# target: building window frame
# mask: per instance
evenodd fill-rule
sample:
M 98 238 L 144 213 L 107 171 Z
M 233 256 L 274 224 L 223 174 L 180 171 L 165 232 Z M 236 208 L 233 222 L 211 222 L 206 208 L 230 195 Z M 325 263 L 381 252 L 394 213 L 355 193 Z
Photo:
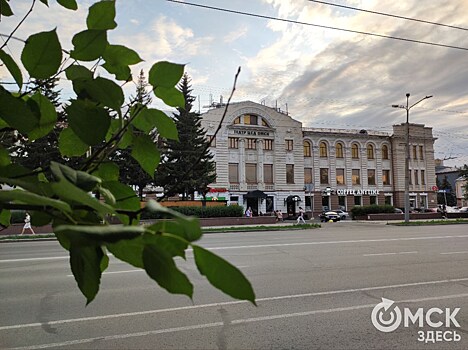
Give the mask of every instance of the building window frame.
M 372 144 L 368 144 L 367 147 L 367 159 L 371 159 L 373 160 L 375 158 L 374 153 L 374 146 Z
M 368 181 L 368 185 L 375 186 L 376 184 L 376 170 L 374 169 L 368 169 L 367 172 Z
M 265 164 L 263 165 L 264 169 L 263 173 L 264 179 L 264 183 L 268 184 L 272 184 L 274 183 L 273 168 L 273 164 Z
M 324 184 L 328 185 L 329 183 L 329 169 L 327 168 L 320 168 L 320 184 Z
M 293 140 L 289 139 L 285 140 L 286 151 L 293 151 Z
M 424 147 L 421 145 L 419 145 L 419 156 L 420 160 L 423 160 L 424 158 Z
M 360 169 L 352 169 L 352 185 L 359 185 L 361 184 L 360 173 Z
M 346 184 L 345 177 L 345 169 L 343 168 L 337 168 L 336 171 L 336 184 L 339 185 L 344 185 Z
M 229 183 L 236 184 L 240 183 L 239 182 L 239 164 L 237 163 L 229 163 L 228 165 L 228 169 Z
M 354 143 L 351 146 L 352 159 L 357 159 L 361 158 L 359 156 L 359 148 L 358 144 Z
M 228 148 L 231 149 L 238 149 L 239 147 L 239 138 L 235 137 L 229 137 L 228 140 Z
M 390 170 L 388 169 L 383 169 L 382 172 L 382 177 L 383 185 L 386 186 L 391 186 L 391 177 Z
M 245 163 L 245 169 L 246 183 L 250 184 L 254 184 L 258 183 L 257 172 L 257 163 Z
M 273 140 L 271 139 L 265 139 L 264 142 L 264 150 L 273 150 Z
M 289 184 L 294 184 L 294 164 L 286 164 L 286 183 Z
M 251 138 L 246 138 L 246 149 L 255 150 L 257 147 L 257 139 Z
M 304 152 L 304 157 L 310 157 L 312 156 L 311 147 L 311 143 L 309 141 L 305 141 L 303 142 Z
M 328 149 L 327 144 L 323 141 L 321 141 L 319 145 L 319 153 L 321 158 L 327 158 L 328 156 Z
M 308 167 L 304 167 L 304 184 L 312 184 L 313 182 L 313 168 Z
M 336 158 L 344 158 L 344 147 L 342 143 L 340 142 L 338 142 L 335 147 L 335 150 Z
M 383 145 L 382 148 L 382 159 L 387 160 L 389 159 L 389 154 L 388 147 L 387 145 Z

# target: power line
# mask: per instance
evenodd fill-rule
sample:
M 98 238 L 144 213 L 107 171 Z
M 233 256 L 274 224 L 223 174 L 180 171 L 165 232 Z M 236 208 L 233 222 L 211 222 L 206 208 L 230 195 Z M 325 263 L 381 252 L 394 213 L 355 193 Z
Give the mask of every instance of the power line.
M 166 0 L 166 1 L 179 4 L 197 7 L 207 9 L 224 12 L 247 16 L 279 21 L 284 22 L 303 25 L 335 30 L 358 34 L 373 36 L 383 38 L 396 40 L 415 43 L 441 47 L 461 50 L 468 51 L 468 48 L 456 46 L 411 39 L 380 34 L 368 32 L 354 30 L 335 27 L 322 25 L 276 17 L 264 15 L 257 14 L 235 10 L 193 3 L 188 2 L 180 0 Z
M 434 25 L 446 27 L 454 29 L 460 29 L 458 30 L 468 31 L 468 28 L 464 28 L 462 27 L 449 25 L 441 23 L 424 20 L 397 15 L 369 10 L 357 8 L 349 6 L 341 5 L 327 2 L 323 1 L 313 0 L 308 0 L 308 1 L 327 5 L 332 6 L 348 9 L 358 11 L 375 14 L 390 17 L 402 19 L 412 21 L 424 23 Z

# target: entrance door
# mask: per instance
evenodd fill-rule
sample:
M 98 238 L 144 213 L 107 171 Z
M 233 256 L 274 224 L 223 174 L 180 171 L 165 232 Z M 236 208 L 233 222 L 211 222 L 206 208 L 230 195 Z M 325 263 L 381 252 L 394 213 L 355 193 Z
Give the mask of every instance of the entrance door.
M 258 198 L 247 198 L 247 209 L 249 206 L 252 210 L 254 216 L 258 216 Z
M 288 216 L 296 217 L 296 202 L 294 201 L 288 201 L 287 204 L 287 212 Z

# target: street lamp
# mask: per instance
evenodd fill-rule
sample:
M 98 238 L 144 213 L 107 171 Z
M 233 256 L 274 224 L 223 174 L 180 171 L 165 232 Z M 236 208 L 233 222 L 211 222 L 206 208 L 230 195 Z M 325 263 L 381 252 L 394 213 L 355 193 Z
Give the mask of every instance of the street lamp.
M 406 126 L 405 145 L 406 149 L 405 170 L 405 223 L 409 222 L 409 209 L 410 205 L 409 196 L 409 175 L 410 177 L 409 170 L 410 151 L 409 136 L 409 113 L 410 109 L 422 101 L 429 98 L 433 97 L 432 95 L 426 96 L 410 106 L 409 105 L 409 101 L 410 93 L 407 93 L 406 96 L 407 101 L 406 106 L 402 105 L 392 105 L 393 108 L 401 108 L 406 110 Z

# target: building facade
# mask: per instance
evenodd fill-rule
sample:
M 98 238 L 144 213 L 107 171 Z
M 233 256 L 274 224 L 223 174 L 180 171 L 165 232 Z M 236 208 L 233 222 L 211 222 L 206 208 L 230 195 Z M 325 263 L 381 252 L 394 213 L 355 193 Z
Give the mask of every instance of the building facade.
M 247 101 L 230 104 L 225 114 L 225 106 L 211 109 L 203 115 L 202 123 L 208 137 L 212 138 L 221 123 L 211 148 L 216 164 L 217 180 L 210 187 L 219 190 L 229 203 L 250 207 L 257 214 L 270 213 L 277 209 L 294 216 L 300 207 L 315 216 L 325 210 L 339 209 L 350 210 L 354 205 L 387 204 L 404 207 L 405 124 L 394 126 L 393 134 L 364 130 L 303 128 L 302 123 L 290 117 L 287 113 L 259 104 Z M 410 124 L 410 168 L 411 172 L 410 191 L 410 203 L 414 208 L 436 207 L 434 159 L 432 129 L 419 124 Z

